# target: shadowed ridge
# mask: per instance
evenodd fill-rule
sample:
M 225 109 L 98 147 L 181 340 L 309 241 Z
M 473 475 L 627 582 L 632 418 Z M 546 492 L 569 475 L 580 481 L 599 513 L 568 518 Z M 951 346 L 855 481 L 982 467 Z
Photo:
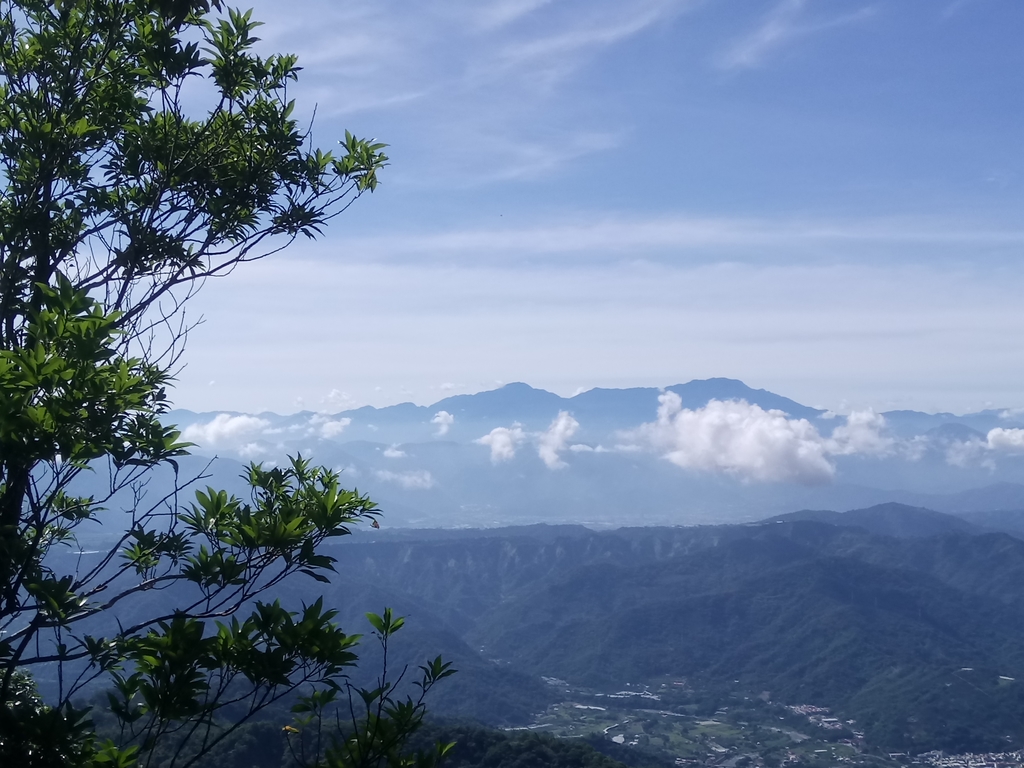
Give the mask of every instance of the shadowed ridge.
M 814 521 L 838 526 L 862 528 L 874 534 L 902 538 L 917 538 L 955 533 L 978 534 L 983 533 L 985 529 L 962 518 L 921 507 L 889 502 L 862 509 L 851 510 L 843 513 L 827 510 L 805 510 L 777 516 L 767 519 L 762 523 L 775 523 L 801 521 Z

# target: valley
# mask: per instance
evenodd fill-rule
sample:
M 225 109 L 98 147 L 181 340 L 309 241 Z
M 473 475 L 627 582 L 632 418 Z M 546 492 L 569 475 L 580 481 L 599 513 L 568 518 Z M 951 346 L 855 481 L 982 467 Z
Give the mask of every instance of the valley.
M 430 712 L 442 722 L 476 723 L 511 735 L 535 733 L 582 741 L 631 766 L 710 765 L 726 768 L 776 768 L 782 765 L 905 765 L 922 762 L 940 768 L 963 768 L 994 763 L 1017 765 L 1024 738 L 1024 555 L 1019 512 L 951 515 L 892 503 L 844 512 L 806 510 L 747 524 L 593 529 L 580 525 L 532 525 L 485 529 L 362 529 L 333 541 L 324 551 L 338 560 L 327 584 L 296 578 L 275 587 L 274 596 L 293 610 L 322 598 L 347 632 L 366 632 L 365 612 L 390 607 L 407 621 L 391 651 L 393 668 L 411 668 L 440 653 L 459 670 L 431 695 Z M 370 685 L 381 660 L 375 644 L 363 642 L 353 684 Z M 148 605 L 146 595 L 117 607 L 118 620 L 128 622 Z M 56 684 L 43 669 L 37 677 L 42 689 Z M 89 556 L 73 555 L 68 569 Z
M 622 720 L 624 707 L 670 711 L 692 718 L 657 717 L 675 745 L 702 743 L 693 716 L 710 721 L 717 710 L 742 705 L 762 712 L 740 720 L 765 722 L 758 696 L 767 691 L 774 703 L 828 708 L 843 722 L 853 720 L 869 748 L 858 754 L 1000 752 L 1024 745 L 1024 646 L 1024 542 L 1006 533 L 964 528 L 963 519 L 894 504 L 880 516 L 908 536 L 881 535 L 861 526 L 879 511 L 848 512 L 850 525 L 804 520 L 769 520 L 762 524 L 592 531 L 580 526 L 537 526 L 481 531 L 374 532 L 337 545 L 339 575 L 324 595 L 354 621 L 359 621 L 352 596 L 391 605 L 408 617 L 407 658 L 434 647 L 462 670 L 435 702 L 438 714 L 476 719 L 499 727 L 540 727 L 564 735 L 592 734 Z M 596 695 L 624 690 L 658 695 L 662 700 L 616 699 Z M 925 518 L 930 536 L 909 536 Z M 613 729 L 628 743 L 641 732 Z M 566 702 L 606 708 L 602 710 L 577 709 Z M 686 682 L 685 696 L 672 681 Z M 566 681 L 561 688 L 541 680 Z
M 539 732 L 570 740 L 580 740 L 630 766 L 714 766 L 718 768 L 778 768 L 785 765 L 818 768 L 845 766 L 968 768 L 991 766 L 1015 768 L 1024 764 L 1024 751 L 948 754 L 938 750 L 914 755 L 871 744 L 853 720 L 842 720 L 827 708 L 808 704 L 788 705 L 772 701 L 767 691 L 753 697 L 735 689 L 715 696 L 692 690 L 686 681 L 670 680 L 659 683 L 627 686 L 625 690 L 606 692 L 574 688 L 564 681 L 550 678 L 545 681 L 567 698 L 539 713 L 529 725 L 505 728 L 506 732 Z
M 722 768 L 776 768 L 787 765 L 823 768 L 834 766 L 875 766 L 885 768 L 904 766 L 928 766 L 932 768 L 978 768 L 982 766 L 1013 768 L 1024 765 L 1024 751 L 948 754 L 939 750 L 918 754 L 896 751 L 869 742 L 854 720 L 842 720 L 827 708 L 808 704 L 784 704 L 772 701 L 767 691 L 753 697 L 735 689 L 715 695 L 692 690 L 686 681 L 670 680 L 661 683 L 628 685 L 625 690 L 606 693 L 570 687 L 565 681 L 549 678 L 545 681 L 567 698 L 539 713 L 529 725 L 505 728 L 510 732 L 541 732 L 565 739 L 580 739 L 628 765 L 714 766 Z
M 841 723 L 824 708 L 784 706 L 772 703 L 767 697 L 751 697 L 734 693 L 725 699 L 729 704 L 707 712 L 707 704 L 681 681 L 670 681 L 653 687 L 641 686 L 611 693 L 564 689 L 573 698 L 551 707 L 527 729 L 544 731 L 565 738 L 580 738 L 597 745 L 607 741 L 621 748 L 614 753 L 628 759 L 622 750 L 632 750 L 640 757 L 633 760 L 659 760 L 676 766 L 705 765 L 732 768 L 751 766 L 777 766 L 790 763 L 818 766 L 839 764 L 895 766 L 901 764 L 878 750 L 871 750 L 851 723 Z

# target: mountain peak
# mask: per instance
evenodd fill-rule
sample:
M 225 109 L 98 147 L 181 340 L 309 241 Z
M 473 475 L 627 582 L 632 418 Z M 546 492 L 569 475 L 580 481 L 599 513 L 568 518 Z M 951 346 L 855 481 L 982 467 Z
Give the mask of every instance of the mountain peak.
M 875 534 L 900 538 L 918 538 L 957 532 L 966 533 L 979 533 L 982 529 L 962 518 L 928 509 L 895 502 L 888 502 L 861 509 L 856 509 L 841 513 L 828 510 L 804 510 L 771 518 L 763 522 L 785 522 L 808 521 L 819 522 L 842 527 L 858 527 Z

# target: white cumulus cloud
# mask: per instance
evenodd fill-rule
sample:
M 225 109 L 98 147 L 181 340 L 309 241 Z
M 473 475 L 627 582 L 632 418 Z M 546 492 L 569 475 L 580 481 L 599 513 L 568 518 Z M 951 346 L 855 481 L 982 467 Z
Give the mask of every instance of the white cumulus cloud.
M 1014 428 L 996 428 L 989 431 L 987 435 L 987 445 L 992 450 L 1016 453 L 1019 452 L 1024 452 L 1024 429 Z
M 251 443 L 254 438 L 261 435 L 270 425 L 268 421 L 254 416 L 220 413 L 209 422 L 192 424 L 183 430 L 182 438 L 205 448 L 234 447 Z
M 387 458 L 401 458 L 406 456 L 407 454 L 396 445 L 392 445 L 383 451 L 383 456 Z
M 418 470 L 400 473 L 384 470 L 379 470 L 375 472 L 375 476 L 382 481 L 394 483 L 408 490 L 425 490 L 433 487 L 437 484 L 432 477 L 430 472 L 425 470 Z
M 559 469 L 566 466 L 559 454 L 569 446 L 569 441 L 579 428 L 579 423 L 567 411 L 560 411 L 547 430 L 537 436 L 537 447 L 538 455 L 549 469 Z
M 826 482 L 833 477 L 834 467 L 828 459 L 826 441 L 806 419 L 791 419 L 782 411 L 764 409 L 741 400 L 729 401 L 712 400 L 704 407 L 693 410 L 682 408 L 680 397 L 671 391 L 660 395 L 657 421 L 641 426 L 635 435 L 663 454 L 665 458 L 681 467 L 709 471 L 723 471 L 762 481 L 790 480 L 807 483 Z
M 492 429 L 489 433 L 473 442 L 490 447 L 492 463 L 497 464 L 501 462 L 510 460 L 515 457 L 516 450 L 526 439 L 526 434 L 518 423 L 509 428 L 501 427 Z
M 792 418 L 780 410 L 767 410 L 743 400 L 711 400 L 704 408 L 684 409 L 678 395 L 668 390 L 659 396 L 658 419 L 624 435 L 642 446 L 660 452 L 666 459 L 684 468 L 724 472 L 759 481 L 791 481 L 810 484 L 830 481 L 836 472 L 832 457 L 852 455 L 885 456 L 893 451 L 897 441 L 883 434 L 886 424 L 884 418 L 870 410 L 850 413 L 844 424 L 837 426 L 829 437 L 823 437 L 809 420 Z M 629 444 L 615 447 L 621 451 L 629 448 Z
M 513 459 L 519 446 L 529 441 L 535 444 L 539 456 L 549 469 L 556 470 L 566 466 L 560 455 L 564 450 L 594 450 L 587 446 L 570 445 L 570 440 L 578 430 L 579 424 L 567 411 L 560 411 L 547 430 L 542 432 L 526 433 L 518 422 L 509 427 L 499 427 L 473 442 L 490 447 L 492 463 L 496 464 Z
M 455 420 L 455 416 L 450 413 L 442 410 L 436 413 L 430 422 L 438 426 L 436 436 L 443 436 L 447 434 Z

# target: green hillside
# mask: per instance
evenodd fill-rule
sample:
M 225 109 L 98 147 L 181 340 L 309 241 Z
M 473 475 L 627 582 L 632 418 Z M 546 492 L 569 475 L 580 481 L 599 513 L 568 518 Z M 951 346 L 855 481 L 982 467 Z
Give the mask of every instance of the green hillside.
M 893 537 L 874 535 L 861 528 L 795 520 L 761 525 L 618 530 L 598 533 L 586 530 L 493 532 L 351 545 L 341 551 L 341 584 L 361 595 L 360 584 L 382 600 L 407 607 L 414 621 L 448 632 L 448 644 L 467 663 L 458 694 L 438 704 L 472 716 L 477 701 L 492 701 L 478 710 L 480 720 L 520 721 L 532 706 L 538 712 L 550 701 L 550 693 L 533 682 L 541 675 L 563 678 L 578 686 L 615 686 L 669 675 L 686 677 L 710 689 L 736 682 L 748 691 L 769 691 L 777 701 L 826 705 L 861 724 L 871 741 L 896 749 L 995 749 L 1024 743 L 1024 700 L 1015 679 L 1024 680 L 1024 589 L 1024 542 L 1002 534 Z M 889 524 L 903 532 L 921 515 L 914 512 Z M 416 643 L 445 640 L 436 632 Z M 504 695 L 519 703 L 501 710 Z

